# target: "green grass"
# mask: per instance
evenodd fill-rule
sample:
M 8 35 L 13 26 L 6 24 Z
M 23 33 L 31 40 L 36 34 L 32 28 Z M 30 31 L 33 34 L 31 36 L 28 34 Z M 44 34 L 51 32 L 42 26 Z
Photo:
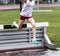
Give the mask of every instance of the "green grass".
M 19 15 L 19 10 L 8 10 L 4 11 L 0 11 L 0 24 L 6 24 L 14 22 L 12 21 L 17 21 L 18 23 Z
M 60 8 L 59 7 L 55 7 L 51 8 L 52 7 L 48 8 L 39 8 L 42 10 L 46 10 L 44 9 L 49 10 L 53 10 L 53 12 L 35 12 L 34 11 L 33 16 L 36 22 L 49 22 L 49 26 L 47 28 L 47 33 L 52 42 L 56 44 L 57 47 L 60 47 Z M 17 21 L 18 24 L 19 20 L 19 10 L 7 10 L 3 11 L 4 10 L 0 11 L 0 24 L 10 24 L 14 21 Z

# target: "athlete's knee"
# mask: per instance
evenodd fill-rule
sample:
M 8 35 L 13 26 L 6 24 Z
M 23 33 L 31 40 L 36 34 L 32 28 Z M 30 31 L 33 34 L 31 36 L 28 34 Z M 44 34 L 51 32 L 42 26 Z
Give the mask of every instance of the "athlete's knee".
M 36 25 L 34 25 L 33 24 L 32 29 L 35 29 L 36 27 Z
M 22 25 L 24 24 L 20 24 L 18 28 L 18 30 L 22 29 Z

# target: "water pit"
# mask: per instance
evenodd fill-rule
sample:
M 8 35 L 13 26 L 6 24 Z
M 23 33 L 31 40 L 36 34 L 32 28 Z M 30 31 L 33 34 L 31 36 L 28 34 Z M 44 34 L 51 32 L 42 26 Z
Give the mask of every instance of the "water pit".
M 60 56 L 60 49 L 56 50 L 51 50 L 39 51 L 28 51 L 20 52 L 22 51 L 11 52 L 7 52 L 2 54 L 1 52 L 0 56 Z

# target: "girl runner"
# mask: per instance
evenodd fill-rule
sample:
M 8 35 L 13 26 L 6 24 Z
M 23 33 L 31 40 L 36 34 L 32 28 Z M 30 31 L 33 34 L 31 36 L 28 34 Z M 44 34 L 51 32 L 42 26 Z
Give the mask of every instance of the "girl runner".
M 36 39 L 36 27 L 34 19 L 32 15 L 33 7 L 35 3 L 34 2 L 36 1 L 32 0 L 23 0 L 24 4 L 23 3 L 23 7 L 20 14 L 20 22 L 18 26 L 16 23 L 12 23 L 16 26 L 16 28 L 20 30 L 26 18 L 30 23 L 31 23 L 32 27 L 33 36 L 32 43 L 37 44 L 38 44 L 37 40 Z

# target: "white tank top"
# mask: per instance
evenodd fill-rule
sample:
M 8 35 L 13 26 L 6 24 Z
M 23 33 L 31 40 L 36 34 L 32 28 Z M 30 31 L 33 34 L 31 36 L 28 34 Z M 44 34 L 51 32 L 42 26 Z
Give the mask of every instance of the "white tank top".
M 33 7 L 35 3 L 36 2 L 32 1 L 27 0 L 27 2 L 23 4 L 23 7 L 21 12 L 20 15 L 27 17 L 33 16 L 32 15 Z

